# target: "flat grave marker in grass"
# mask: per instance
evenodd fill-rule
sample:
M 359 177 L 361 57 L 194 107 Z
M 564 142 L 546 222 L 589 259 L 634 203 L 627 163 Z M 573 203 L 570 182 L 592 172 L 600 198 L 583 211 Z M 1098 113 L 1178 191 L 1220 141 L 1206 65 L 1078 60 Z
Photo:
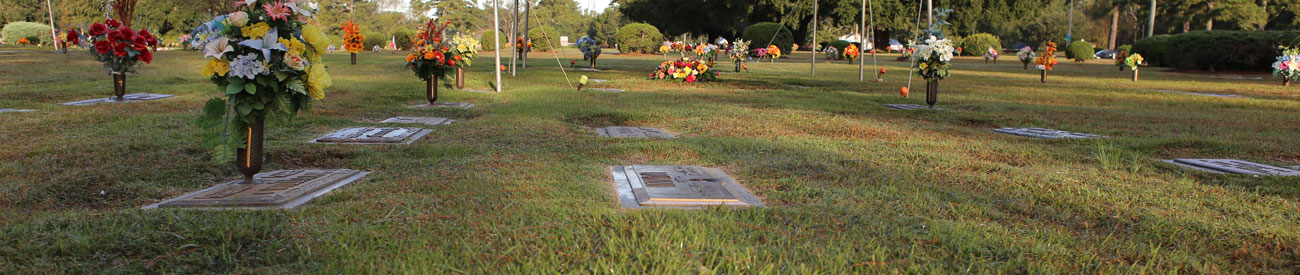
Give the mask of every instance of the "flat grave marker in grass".
M 281 170 L 257 174 L 253 177 L 259 183 L 253 184 L 244 184 L 242 179 L 229 182 L 144 207 L 142 209 L 167 208 L 245 209 L 291 209 L 303 204 L 332 190 L 357 181 L 369 174 L 369 172 L 345 169 L 325 170 L 305 169 L 303 170 Z
M 610 80 L 600 79 L 589 79 L 590 82 L 597 83 L 606 83 L 611 82 Z
M 429 103 L 412 106 L 414 108 L 454 108 L 469 109 L 474 107 L 477 105 L 472 103 L 464 102 L 438 102 L 430 104 Z
M 100 98 L 85 100 L 61 103 L 61 105 L 70 106 L 83 106 L 104 103 L 114 103 L 133 102 L 154 100 L 171 97 L 174 95 L 142 93 L 135 93 L 133 94 L 128 94 L 123 96 L 123 100 L 118 100 L 112 97 L 106 98 Z
M 455 122 L 456 120 L 447 118 L 433 117 L 416 117 L 398 116 L 396 117 L 389 118 L 381 122 L 382 123 L 416 124 L 420 124 L 433 126 L 450 124 Z
M 494 91 L 482 89 L 463 89 L 462 91 L 470 92 L 485 93 L 490 93 L 494 92 Z
M 941 108 L 931 107 L 926 105 L 912 104 L 882 104 L 882 106 L 893 109 L 902 110 L 944 110 Z
M 1105 136 L 1056 130 L 1052 129 L 1038 128 L 1001 128 L 993 130 L 995 132 L 1006 134 L 1030 137 L 1054 139 L 1061 138 L 1105 138 Z
M 1171 160 L 1164 160 L 1165 162 L 1189 168 L 1213 173 L 1226 174 L 1261 175 L 1272 176 L 1300 176 L 1300 170 L 1278 167 L 1235 159 L 1175 159 Z
M 622 89 L 610 88 L 589 88 L 589 90 L 605 92 L 613 92 L 615 93 L 620 92 L 624 92 L 626 91 Z
M 629 166 L 612 166 L 611 168 L 621 205 L 625 208 L 639 209 L 645 207 L 690 208 L 699 208 L 713 206 L 744 207 L 763 207 L 762 203 L 720 169 L 694 166 L 631 165 Z
M 1230 76 L 1213 75 L 1208 77 L 1210 78 L 1225 79 L 1232 79 L 1251 80 L 1263 80 L 1264 78 L 1265 77 L 1261 77 L 1239 76 Z
M 410 144 L 419 139 L 429 134 L 431 130 L 419 128 L 387 127 L 353 127 L 334 132 L 313 140 L 309 142 L 316 143 L 359 144 Z
M 33 112 L 36 110 L 26 109 L 19 109 L 3 108 L 5 109 L 0 109 L 0 113 L 13 112 Z
M 1191 95 L 1211 96 L 1214 97 L 1237 98 L 1247 98 L 1241 95 L 1223 94 L 1207 93 L 1191 92 L 1187 92 L 1174 90 L 1166 90 L 1160 89 L 1158 90 L 1153 90 L 1158 92 L 1175 93 Z
M 598 128 L 592 129 L 599 135 L 603 137 L 618 138 L 655 138 L 672 139 L 676 137 L 673 133 L 656 128 L 650 127 L 638 127 L 616 126 L 612 126 L 608 127 Z
M 602 71 L 598 69 L 586 68 L 578 68 L 577 71 L 582 71 L 597 72 Z

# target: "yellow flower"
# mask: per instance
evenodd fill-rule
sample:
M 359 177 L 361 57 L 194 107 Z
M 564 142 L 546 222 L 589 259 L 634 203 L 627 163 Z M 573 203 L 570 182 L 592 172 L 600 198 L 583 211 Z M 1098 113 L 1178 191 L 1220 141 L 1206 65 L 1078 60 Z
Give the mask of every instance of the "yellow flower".
M 924 70 L 928 68 L 928 63 L 919 63 L 919 68 L 922 70 Z
M 302 27 L 302 39 L 309 46 L 312 51 L 306 57 L 311 64 L 318 64 L 322 54 L 326 51 L 327 45 L 327 37 L 317 26 L 304 24 Z
M 261 38 L 265 36 L 270 30 L 269 25 L 264 22 L 259 23 L 245 26 L 241 28 L 241 31 L 244 36 L 248 38 Z
M 323 64 L 312 64 L 306 76 L 306 85 L 309 95 L 314 99 L 320 100 L 324 98 L 324 89 L 332 85 L 332 81 Z
M 297 38 L 284 39 L 286 38 L 279 38 L 279 43 L 284 44 L 288 50 L 287 53 L 292 53 L 296 55 L 302 55 L 306 49 L 306 45 Z
M 700 64 L 697 66 L 697 70 L 702 71 L 700 72 L 707 71 L 708 67 L 708 66 L 704 64 Z
M 212 77 L 214 74 L 220 76 L 225 76 L 229 71 L 229 65 L 228 61 L 221 59 L 211 58 L 209 62 L 201 69 L 201 74 L 206 77 Z

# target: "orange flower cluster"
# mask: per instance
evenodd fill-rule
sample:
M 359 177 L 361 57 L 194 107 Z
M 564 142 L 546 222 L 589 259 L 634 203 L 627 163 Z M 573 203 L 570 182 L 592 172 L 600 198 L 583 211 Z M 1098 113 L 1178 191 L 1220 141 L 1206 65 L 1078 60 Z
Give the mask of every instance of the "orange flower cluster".
M 1056 47 L 1058 45 L 1053 42 L 1049 41 L 1046 46 L 1043 54 L 1035 59 L 1034 63 L 1040 65 L 1040 69 L 1049 71 L 1052 70 L 1054 65 L 1058 64 L 1058 63 L 1055 57 Z
M 358 24 L 350 20 L 345 22 L 341 25 L 344 32 L 344 48 L 351 53 L 356 53 L 364 50 L 364 37 L 360 33 Z

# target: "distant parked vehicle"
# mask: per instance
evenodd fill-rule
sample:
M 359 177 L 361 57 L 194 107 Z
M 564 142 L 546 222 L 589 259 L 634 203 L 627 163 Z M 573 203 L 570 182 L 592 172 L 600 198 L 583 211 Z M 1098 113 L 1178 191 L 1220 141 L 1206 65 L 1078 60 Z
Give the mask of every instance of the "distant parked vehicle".
M 1093 55 L 1098 59 L 1114 59 L 1117 53 L 1117 51 L 1113 50 L 1100 50 L 1102 51 L 1098 51 Z
M 890 52 L 902 52 L 904 49 L 904 47 L 898 40 L 894 39 L 889 39 L 889 45 L 890 43 L 888 50 Z

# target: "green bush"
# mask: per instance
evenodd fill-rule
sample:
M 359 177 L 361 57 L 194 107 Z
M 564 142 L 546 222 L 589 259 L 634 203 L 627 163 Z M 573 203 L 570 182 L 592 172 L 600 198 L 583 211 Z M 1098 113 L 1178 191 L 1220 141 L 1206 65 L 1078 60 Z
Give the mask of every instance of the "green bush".
M 841 40 L 837 40 L 827 43 L 831 46 L 835 47 L 839 53 L 836 59 L 844 59 L 844 55 L 845 53 L 844 49 L 853 44 L 853 43 L 846 41 Z M 822 50 L 823 54 L 820 56 L 825 56 L 824 53 L 825 49 Z
M 655 53 L 664 40 L 664 38 L 659 29 L 651 25 L 642 23 L 634 23 L 623 26 L 619 29 L 616 36 L 619 51 L 622 53 Z
M 1117 52 L 1121 52 L 1126 53 L 1131 51 L 1132 47 L 1132 45 L 1122 45 L 1116 48 L 1116 50 Z
M 401 49 L 411 49 L 414 45 L 415 36 L 417 36 L 416 32 L 405 27 L 398 27 L 391 33 L 391 37 L 395 37 L 396 42 L 397 46 Z
M 28 38 L 32 44 L 37 44 L 41 41 L 45 41 L 49 39 L 51 28 L 47 25 L 29 22 L 12 22 L 3 26 L 3 29 L 0 29 L 0 33 L 3 37 L 3 42 L 6 44 L 16 44 L 19 39 L 24 38 Z
M 1077 61 L 1083 61 L 1095 59 L 1094 58 L 1095 51 L 1093 51 L 1093 46 L 1089 42 L 1082 40 L 1078 40 L 1080 41 L 1073 42 L 1069 45 L 1066 51 L 1066 56 Z
M 496 42 L 493 37 L 494 35 L 499 37 L 501 44 L 505 45 L 509 45 L 509 43 L 512 43 L 504 34 L 496 31 L 489 30 L 484 32 L 480 37 L 480 43 L 482 47 L 482 50 L 489 51 L 496 51 L 495 45 Z
M 766 48 L 770 45 L 776 45 L 784 56 L 792 53 L 792 47 L 795 42 L 792 32 L 787 28 L 776 23 L 768 22 L 763 22 L 752 25 L 745 29 L 742 35 L 743 39 L 751 41 L 750 49 Z
M 552 50 L 553 46 L 557 47 L 560 45 L 552 45 L 548 43 L 547 37 L 554 43 L 558 44 L 559 40 L 558 32 L 554 28 L 547 26 L 541 26 L 529 30 L 527 34 L 529 39 L 533 42 L 533 51 L 543 52 Z
M 1001 40 L 998 37 L 988 33 L 977 33 L 965 38 L 962 45 L 963 49 L 963 55 L 974 56 L 982 56 L 987 53 L 987 50 L 991 47 L 1000 52 L 1002 48 Z
M 1236 31 L 1216 30 L 1214 31 L 1196 31 L 1173 35 L 1160 35 L 1140 40 L 1133 44 L 1132 52 L 1140 53 L 1148 63 L 1180 69 L 1269 71 L 1278 54 L 1277 45 L 1293 45 L 1300 41 L 1300 31 Z
M 365 32 L 361 34 L 365 37 L 363 41 L 364 47 L 363 51 L 368 51 L 372 50 L 374 46 L 378 45 L 382 48 L 387 46 L 388 42 L 388 36 L 382 33 L 378 32 Z

